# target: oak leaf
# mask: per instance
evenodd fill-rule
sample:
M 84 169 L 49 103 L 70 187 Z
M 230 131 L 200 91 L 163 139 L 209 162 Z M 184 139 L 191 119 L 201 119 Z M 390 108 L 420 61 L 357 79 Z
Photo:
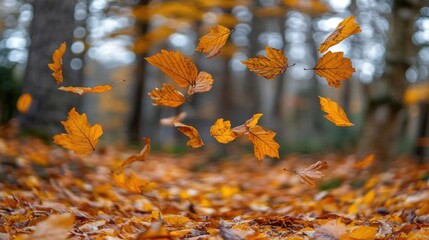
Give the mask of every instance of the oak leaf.
M 154 100 L 153 106 L 154 105 L 156 106 L 161 105 L 171 107 L 177 107 L 181 105 L 185 102 L 186 99 L 183 94 L 176 90 L 173 85 L 167 84 L 163 84 L 162 88 L 160 89 L 156 88 L 147 94 Z
M 250 128 L 256 126 L 259 120 L 263 115 L 262 113 L 256 113 L 258 114 L 254 114 L 251 119 L 248 120 L 243 124 L 239 126 L 233 128 L 232 130 L 236 136 L 237 137 L 241 136 L 248 132 Z
M 188 93 L 188 95 L 193 95 L 191 94 L 197 93 L 206 92 L 211 90 L 214 80 L 213 81 L 212 75 L 206 72 L 203 71 L 198 74 L 196 81 L 194 85 L 189 86 Z
M 245 61 L 240 61 L 244 64 L 249 68 L 249 70 L 254 72 L 258 75 L 267 79 L 271 79 L 284 72 L 285 72 L 288 67 L 288 60 L 284 54 L 282 50 L 280 50 L 267 46 L 266 46 L 265 50 L 268 57 L 262 56 L 258 56 L 254 58 L 250 58 Z
M 180 122 L 175 122 L 174 125 L 180 131 L 190 139 L 187 143 L 187 146 L 189 146 L 193 148 L 198 148 L 204 145 L 203 141 L 202 140 L 199 135 L 198 131 L 194 127 L 187 125 L 184 124 Z
M 219 118 L 210 129 L 210 133 L 218 142 L 223 143 L 225 144 L 235 140 L 237 137 L 233 131 L 231 129 L 231 123 L 230 121 L 226 121 L 225 122 L 223 118 Z
M 53 71 L 52 75 L 58 84 L 63 82 L 64 80 L 62 72 L 62 58 L 66 51 L 66 42 L 64 42 L 60 44 L 59 48 L 55 50 L 52 56 L 53 62 L 53 63 L 48 64 L 48 67 Z
M 330 51 L 323 56 L 319 60 L 315 67 L 311 69 L 304 69 L 307 70 L 315 70 L 317 75 L 324 78 L 328 81 L 328 85 L 336 88 L 340 87 L 341 83 L 340 81 L 350 78 L 355 70 L 352 65 L 351 60 L 343 57 L 343 52 L 338 52 L 332 53 Z
M 355 124 L 351 123 L 343 109 L 334 101 L 328 98 L 321 97 L 319 96 L 321 108 L 321 110 L 327 113 L 324 117 L 335 124 L 337 126 L 345 127 L 348 126 L 355 126 L 353 125 Z
M 186 112 L 182 112 L 176 116 L 173 116 L 168 118 L 164 118 L 160 119 L 160 124 L 164 126 L 174 126 L 175 121 L 176 122 L 180 122 L 186 118 L 187 114 Z
M 263 160 L 265 156 L 279 158 L 279 154 L 278 150 L 280 146 L 274 139 L 276 133 L 272 131 L 263 129 L 261 126 L 257 125 L 255 126 L 250 128 L 249 130 L 248 139 L 253 143 L 254 147 L 254 153 L 257 159 L 259 160 Z
M 112 87 L 111 85 L 100 85 L 92 88 L 88 87 L 78 87 L 68 86 L 66 87 L 62 86 L 57 89 L 68 92 L 76 93 L 80 95 L 82 95 L 85 93 L 102 93 L 108 91 L 109 91 L 113 88 Z
M 161 50 L 161 53 L 156 54 L 150 57 L 145 58 L 149 63 L 159 68 L 163 72 L 171 78 L 181 87 L 187 87 L 195 85 L 198 73 L 198 69 L 191 59 L 184 56 L 179 52 L 174 52 L 165 50 Z
M 332 46 L 336 45 L 337 44 L 346 38 L 354 34 L 362 32 L 359 26 L 355 21 L 355 16 L 350 16 L 339 23 L 335 30 L 334 30 L 320 46 L 318 50 L 321 54 L 327 50 Z
M 203 36 L 199 39 L 199 43 L 195 50 L 207 54 L 207 58 L 211 58 L 219 54 L 220 53 L 220 49 L 225 45 L 228 38 L 231 32 L 231 30 L 221 25 L 217 25 L 217 26 L 211 28 L 208 34 L 207 34 Z
M 21 239 L 44 240 L 64 240 L 68 238 L 69 233 L 73 228 L 74 219 L 75 219 L 74 215 L 70 213 L 65 213 L 63 214 L 51 215 L 46 219 L 36 224 L 35 228 L 33 233 L 28 236 L 29 237 L 25 236 Z
M 24 93 L 18 98 L 17 103 L 17 110 L 21 113 L 26 113 L 29 109 L 31 105 L 32 101 L 32 95 L 28 93 Z
M 151 142 L 149 138 L 144 137 L 143 139 L 146 145 L 144 147 L 140 152 L 140 153 L 132 155 L 122 162 L 121 166 L 123 167 L 129 165 L 134 162 L 137 161 L 145 161 L 148 154 L 149 154 L 151 147 Z
M 119 187 L 125 189 L 132 193 L 140 193 L 144 192 L 142 190 L 148 183 L 147 181 L 138 177 L 133 173 L 131 173 L 129 177 L 127 175 L 123 173 L 119 173 L 119 174 L 114 173 L 112 174 L 113 182 Z
M 315 181 L 320 178 L 324 176 L 324 174 L 320 171 L 327 169 L 329 165 L 328 164 L 327 162 L 323 162 L 319 161 L 306 168 L 296 170 L 295 172 L 299 177 L 302 182 L 307 184 L 313 187 L 316 185 Z
M 101 125 L 97 124 L 90 126 L 90 123 L 88 122 L 86 114 L 81 115 L 73 108 L 69 111 L 67 120 L 61 122 L 65 129 L 67 133 L 58 134 L 53 137 L 54 143 L 62 146 L 67 149 L 72 150 L 77 154 L 86 155 L 94 151 L 97 144 L 99 138 L 103 133 Z

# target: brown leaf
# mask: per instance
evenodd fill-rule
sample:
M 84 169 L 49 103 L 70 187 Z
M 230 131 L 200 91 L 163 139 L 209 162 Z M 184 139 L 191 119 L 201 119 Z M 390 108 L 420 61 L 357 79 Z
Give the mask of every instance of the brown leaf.
M 342 239 L 342 237 L 346 235 L 346 227 L 343 223 L 334 221 L 329 221 L 331 222 L 327 222 L 327 223 L 315 228 L 315 236 L 314 234 L 315 239 L 322 240 L 327 240 Z
M 231 32 L 231 30 L 221 25 L 217 25 L 217 26 L 211 28 L 209 33 L 203 36 L 199 39 L 199 43 L 196 49 L 194 50 L 207 54 L 207 58 L 210 58 L 215 56 L 219 54 L 220 53 L 220 49 L 224 46 Z
M 355 21 L 355 16 L 350 16 L 339 23 L 336 29 L 327 38 L 320 46 L 318 51 L 321 53 L 325 52 L 327 50 L 332 46 L 336 45 L 337 44 L 346 38 L 354 34 L 362 32 L 359 26 Z
M 88 87 L 74 87 L 70 86 L 66 87 L 62 86 L 57 89 L 68 92 L 76 93 L 80 95 L 82 95 L 85 93 L 102 93 L 108 91 L 109 91 L 113 88 L 112 87 L 111 85 L 100 85 L 92 88 Z
M 186 99 L 183 95 L 183 94 L 176 90 L 173 85 L 167 84 L 163 84 L 162 88 L 160 89 L 156 88 L 150 92 L 148 94 L 154 102 L 153 105 L 157 106 L 160 105 L 171 107 L 177 107 L 183 104 L 186 100 Z
M 141 149 L 140 153 L 132 155 L 122 162 L 121 166 L 124 167 L 136 161 L 145 161 L 148 154 L 149 154 L 151 147 L 151 142 L 149 138 L 144 137 L 143 139 L 146 144 L 142 150 Z
M 249 128 L 256 126 L 259 120 L 263 115 L 262 113 L 256 113 L 258 114 L 254 114 L 251 119 L 248 120 L 243 124 L 239 126 L 233 128 L 232 130 L 237 138 L 249 132 Z
M 66 47 L 66 42 L 63 42 L 59 47 L 59 48 L 55 50 L 52 56 L 53 62 L 53 63 L 48 64 L 48 67 L 53 71 L 52 75 L 58 84 L 63 82 L 62 67 L 62 58 L 66 51 L 67 45 Z
M 204 145 L 203 141 L 201 139 L 197 130 L 193 127 L 179 122 L 175 122 L 174 125 L 180 131 L 190 139 L 187 143 L 187 146 L 189 146 L 193 148 L 198 148 Z
M 212 87 L 214 81 L 211 74 L 203 71 L 199 73 L 196 80 L 195 85 L 193 85 L 189 86 L 188 93 L 188 95 L 191 95 L 195 93 L 200 93 L 210 91 Z
M 34 233 L 30 234 L 28 239 L 35 240 L 58 240 L 67 239 L 70 231 L 72 230 L 74 221 L 75 218 L 73 214 L 69 213 L 65 213 L 60 215 L 51 215 L 43 221 L 38 223 L 35 227 Z
M 325 118 L 332 122 L 337 126 L 345 127 L 348 126 L 354 126 L 354 124 L 350 122 L 350 121 L 344 111 L 336 102 L 331 100 L 328 98 L 324 98 L 319 96 L 320 102 L 321 107 L 322 111 L 326 112 Z
M 249 70 L 254 72 L 258 75 L 267 79 L 271 79 L 284 72 L 288 67 L 288 60 L 284 54 L 282 50 L 280 50 L 267 46 L 265 50 L 268 57 L 262 56 L 258 56 L 254 58 L 250 58 L 247 60 L 241 62 L 249 68 Z
M 276 133 L 272 131 L 263 129 L 261 126 L 256 125 L 256 126 L 250 128 L 249 130 L 248 139 L 253 143 L 254 147 L 254 153 L 257 159 L 259 160 L 263 160 L 265 156 L 279 158 L 279 154 L 278 150 L 280 146 L 274 139 Z
M 297 170 L 295 172 L 300 178 L 301 181 L 313 187 L 316 185 L 315 182 L 318 179 L 324 176 L 324 174 L 320 171 L 327 169 L 329 165 L 328 164 L 327 162 L 323 162 L 319 161 L 306 168 Z

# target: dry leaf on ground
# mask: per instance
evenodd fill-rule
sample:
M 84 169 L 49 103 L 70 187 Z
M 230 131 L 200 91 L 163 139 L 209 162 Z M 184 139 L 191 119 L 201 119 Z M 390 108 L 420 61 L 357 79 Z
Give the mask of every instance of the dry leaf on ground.
M 55 50 L 52 56 L 53 62 L 53 63 L 48 64 L 48 67 L 53 71 L 52 75 L 58 84 L 63 82 L 64 80 L 62 72 L 62 58 L 66 51 L 66 42 L 63 42 L 59 47 L 59 48 Z

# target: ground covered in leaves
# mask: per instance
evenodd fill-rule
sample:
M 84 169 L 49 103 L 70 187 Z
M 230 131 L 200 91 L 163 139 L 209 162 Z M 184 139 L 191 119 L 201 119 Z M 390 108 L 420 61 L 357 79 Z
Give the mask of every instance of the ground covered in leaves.
M 356 166 L 358 158 L 354 156 L 327 155 L 319 156 L 289 156 L 280 160 L 257 161 L 253 155 L 238 155 L 213 163 L 207 163 L 209 158 L 205 152 L 194 151 L 182 156 L 155 153 L 151 153 L 145 162 L 136 162 L 124 169 L 119 166 L 130 154 L 138 152 L 107 147 L 100 149 L 86 157 L 79 157 L 59 147 L 45 145 L 42 141 L 33 139 L 0 138 L 0 239 L 210 239 L 415 239 L 429 239 L 429 188 L 428 183 L 429 165 L 417 165 L 407 158 L 399 159 L 379 175 L 372 172 L 364 166 Z M 302 183 L 297 175 L 287 171 L 306 167 L 320 160 L 328 162 L 330 166 L 324 172 L 324 176 L 314 188 Z

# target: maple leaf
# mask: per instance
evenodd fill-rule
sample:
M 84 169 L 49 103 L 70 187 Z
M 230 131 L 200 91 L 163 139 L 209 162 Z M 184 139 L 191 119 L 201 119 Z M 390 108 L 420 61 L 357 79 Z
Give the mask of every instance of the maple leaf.
M 328 164 L 327 162 L 323 162 L 319 161 L 314 164 L 308 167 L 303 169 L 299 169 L 293 172 L 299 176 L 299 177 L 302 182 L 307 184 L 313 187 L 316 185 L 314 181 L 324 176 L 324 174 L 320 171 L 327 169 L 329 165 Z
M 161 50 L 161 53 L 156 54 L 153 56 L 145 58 L 149 63 L 159 68 L 163 72 L 171 78 L 181 87 L 187 87 L 195 85 L 198 73 L 198 69 L 191 59 L 183 56 L 180 52 L 174 52 L 165 50 Z
M 247 120 L 245 123 L 239 126 L 233 128 L 232 130 L 236 136 L 237 137 L 241 136 L 248 132 L 249 132 L 249 128 L 256 126 L 259 120 L 263 115 L 262 113 L 256 113 L 258 114 L 254 114 L 251 119 Z
M 319 95 L 320 103 L 322 111 L 326 112 L 325 118 L 332 122 L 337 126 L 345 127 L 348 126 L 354 126 L 354 124 L 350 122 L 350 121 L 342 108 L 336 102 L 331 100 L 332 99 L 321 97 Z
M 149 138 L 144 137 L 143 139 L 146 144 L 142 150 L 141 149 L 140 153 L 132 155 L 122 162 L 121 166 L 124 167 L 136 161 L 144 161 L 146 160 L 146 156 L 149 154 L 151 147 L 151 142 Z
M 228 38 L 231 32 L 231 30 L 221 25 L 217 25 L 217 26 L 211 28 L 208 34 L 207 34 L 203 36 L 199 39 L 199 43 L 195 50 L 207 54 L 207 58 L 211 58 L 219 54 L 220 53 L 220 49 L 225 45 Z
M 204 144 L 199 135 L 198 131 L 194 127 L 187 125 L 184 124 L 180 122 L 175 122 L 174 125 L 180 131 L 190 139 L 187 143 L 187 146 L 189 146 L 193 148 L 198 148 L 204 145 Z
M 29 109 L 31 105 L 32 101 L 32 95 L 27 93 L 24 93 L 18 98 L 17 103 L 17 110 L 21 113 L 26 113 Z
M 198 74 L 196 81 L 194 85 L 189 86 L 188 93 L 188 95 L 193 95 L 191 94 L 197 93 L 206 92 L 211 90 L 214 80 L 213 81 L 212 75 L 206 72 L 203 71 Z
M 317 75 L 324 78 L 328 81 L 328 85 L 336 88 L 340 87 L 341 83 L 340 81 L 350 78 L 355 70 L 352 65 L 351 60 L 343 57 L 343 52 L 337 52 L 333 53 L 329 51 L 329 52 L 324 55 L 318 62 L 314 68 L 310 69 L 303 69 L 306 70 L 315 70 Z
M 318 50 L 321 54 L 327 50 L 332 46 L 336 45 L 337 44 L 346 38 L 354 34 L 362 32 L 359 26 L 355 21 L 355 16 L 350 16 L 339 23 L 335 30 L 334 30 L 320 46 Z
M 68 92 L 76 93 L 80 95 L 82 95 L 85 93 L 102 93 L 108 91 L 109 91 L 113 88 L 112 87 L 111 85 L 100 85 L 92 88 L 88 87 L 78 87 L 68 86 L 66 87 L 62 86 L 57 89 Z
M 266 46 L 265 50 L 268 57 L 262 56 L 258 56 L 254 58 L 250 58 L 245 61 L 240 61 L 244 64 L 249 68 L 249 70 L 254 72 L 258 75 L 267 79 L 271 79 L 284 72 L 288 67 L 288 60 L 284 54 L 282 50 L 280 50 L 267 46 Z
M 154 100 L 153 106 L 154 105 L 156 106 L 161 105 L 171 107 L 177 107 L 181 105 L 185 102 L 186 98 L 183 95 L 183 94 L 176 90 L 173 85 L 167 84 L 163 84 L 162 88 L 160 89 L 156 88 L 147 94 Z
M 263 160 L 265 156 L 269 156 L 274 158 L 279 158 L 279 154 L 278 150 L 280 146 L 279 145 L 274 139 L 276 133 L 272 131 L 263 129 L 261 126 L 256 125 L 256 126 L 250 128 L 249 131 L 248 138 L 252 143 L 254 146 L 254 153 L 255 155 L 258 160 Z
M 182 112 L 176 116 L 173 116 L 168 118 L 164 118 L 160 119 L 160 124 L 166 126 L 174 126 L 175 121 L 176 122 L 180 122 L 186 118 L 186 112 Z
M 231 129 L 231 125 L 230 121 L 226 121 L 225 122 L 223 118 L 219 118 L 210 129 L 210 133 L 218 142 L 223 143 L 225 144 L 235 140 L 237 137 L 233 131 Z
M 70 213 L 65 213 L 63 214 L 51 215 L 46 219 L 36 224 L 35 228 L 33 233 L 26 238 L 26 236 L 23 236 L 23 239 L 42 240 L 64 240 L 68 238 L 69 233 L 73 228 L 74 219 L 74 215 Z
M 58 84 L 63 82 L 62 67 L 62 58 L 66 51 L 66 42 L 64 42 L 60 44 L 59 48 L 55 50 L 52 56 L 53 62 L 53 63 L 48 64 L 48 67 L 53 71 L 52 75 Z
M 130 192 L 135 193 L 142 193 L 142 188 L 148 184 L 149 183 L 145 180 L 141 179 L 138 177 L 133 173 L 131 173 L 129 177 L 123 173 L 118 173 L 120 174 L 113 173 L 112 175 L 113 181 L 117 186 L 127 190 Z
M 97 124 L 90 126 L 90 123 L 88 122 L 86 114 L 81 115 L 73 108 L 69 111 L 67 120 L 61 122 L 65 129 L 67 133 L 58 134 L 53 137 L 54 143 L 62 146 L 67 149 L 72 150 L 77 154 L 86 155 L 95 150 L 95 148 L 98 142 L 98 139 L 103 133 L 101 125 Z

